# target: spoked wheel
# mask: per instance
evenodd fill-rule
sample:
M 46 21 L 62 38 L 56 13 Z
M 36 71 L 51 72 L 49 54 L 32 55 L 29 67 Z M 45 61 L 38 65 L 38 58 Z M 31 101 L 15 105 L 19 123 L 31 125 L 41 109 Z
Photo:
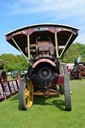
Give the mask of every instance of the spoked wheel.
M 59 71 L 60 71 L 60 75 L 64 75 L 64 65 L 62 64 L 60 64 Z M 64 86 L 62 85 L 60 85 L 59 88 L 60 93 L 63 94 L 64 94 Z
M 66 75 L 64 77 L 64 89 L 65 101 L 65 106 L 67 111 L 71 111 L 72 110 L 71 101 L 71 97 L 69 83 L 69 77 L 70 76 Z
M 33 85 L 31 80 L 25 80 L 27 81 L 23 80 L 20 87 L 19 92 L 19 103 L 22 109 L 26 110 L 30 108 L 32 106 L 33 102 L 33 97 L 32 93 L 34 90 Z

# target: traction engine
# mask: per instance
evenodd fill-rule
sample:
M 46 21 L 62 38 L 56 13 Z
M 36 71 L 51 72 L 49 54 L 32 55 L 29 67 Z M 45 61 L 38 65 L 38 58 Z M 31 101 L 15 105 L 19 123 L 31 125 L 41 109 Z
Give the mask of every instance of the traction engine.
M 35 95 L 42 96 L 46 96 L 55 95 L 64 94 L 65 98 L 65 106 L 67 111 L 71 111 L 72 110 L 71 101 L 70 90 L 69 81 L 69 77 L 67 69 L 65 64 L 64 63 L 60 63 L 59 60 L 61 58 L 72 43 L 74 41 L 78 34 L 78 29 L 68 26 L 52 24 L 38 24 L 40 25 L 35 25 L 29 26 L 19 29 L 7 34 L 6 36 L 6 40 L 12 45 L 20 51 L 27 60 L 28 62 L 28 69 L 27 73 L 21 83 L 19 91 L 19 103 L 22 108 L 23 109 L 27 110 L 28 109 L 32 106 L 33 102 L 33 98 Z

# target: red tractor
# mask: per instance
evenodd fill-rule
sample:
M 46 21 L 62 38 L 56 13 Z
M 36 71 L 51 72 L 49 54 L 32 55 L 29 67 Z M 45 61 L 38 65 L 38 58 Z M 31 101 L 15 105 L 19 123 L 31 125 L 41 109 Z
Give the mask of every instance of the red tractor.
M 79 62 L 80 68 L 81 73 L 82 77 L 85 77 L 85 62 Z
M 72 110 L 71 103 L 70 89 L 69 82 L 69 77 L 67 69 L 65 64 L 59 62 L 59 58 L 61 58 L 66 51 L 78 35 L 78 29 L 68 26 L 53 24 L 39 24 L 37 25 L 33 25 L 18 29 L 6 35 L 6 39 L 7 41 L 21 52 L 27 60 L 28 62 L 28 69 L 27 73 L 22 81 L 19 91 L 19 103 L 22 108 L 22 109 L 26 109 L 26 110 L 32 106 L 33 102 L 33 97 L 36 95 L 41 96 L 45 96 L 58 95 L 63 93 L 65 97 L 65 106 L 67 111 L 71 111 Z
M 80 62 L 75 65 L 74 66 L 70 73 L 70 80 L 75 79 L 81 79 L 79 80 L 83 79 L 81 78 L 85 76 L 85 62 Z

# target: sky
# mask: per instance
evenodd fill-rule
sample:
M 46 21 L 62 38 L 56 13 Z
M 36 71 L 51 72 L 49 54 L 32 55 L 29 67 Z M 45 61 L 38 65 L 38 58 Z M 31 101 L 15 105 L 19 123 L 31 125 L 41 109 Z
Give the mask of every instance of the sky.
M 22 27 L 27 26 L 34 24 L 47 23 L 52 23 L 68 25 L 81 29 L 79 31 L 79 35 L 75 41 L 80 43 L 85 44 L 85 0 L 48 0 L 3 0 L 1 1 L 0 2 L 0 55 L 5 53 L 8 54 L 13 54 L 17 55 L 21 53 L 19 51 L 14 48 L 7 42 L 5 38 L 5 34 L 9 32 Z

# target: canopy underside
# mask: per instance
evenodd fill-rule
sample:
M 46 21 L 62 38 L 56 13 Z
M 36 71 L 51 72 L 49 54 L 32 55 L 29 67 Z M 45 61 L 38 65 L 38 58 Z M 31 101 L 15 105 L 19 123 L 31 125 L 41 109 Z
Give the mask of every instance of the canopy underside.
M 28 47 L 28 41 L 29 43 L 30 41 L 30 46 L 32 45 L 36 45 L 36 43 L 38 39 L 38 38 L 43 37 L 44 37 L 44 34 L 49 40 L 50 41 L 51 41 L 56 48 L 57 52 L 56 51 L 57 57 L 58 58 L 60 58 L 62 56 L 72 43 L 74 41 L 78 34 L 78 29 L 72 28 L 74 27 L 56 25 L 50 24 L 51 25 L 46 24 L 44 25 L 39 25 L 28 27 L 30 26 L 21 29 L 17 29 L 17 30 L 7 34 L 6 36 L 6 40 L 17 49 L 24 54 L 24 57 L 25 55 L 27 59 L 28 57 L 28 56 L 25 52 L 25 48 Z M 29 41 L 28 40 L 27 35 L 29 35 Z

